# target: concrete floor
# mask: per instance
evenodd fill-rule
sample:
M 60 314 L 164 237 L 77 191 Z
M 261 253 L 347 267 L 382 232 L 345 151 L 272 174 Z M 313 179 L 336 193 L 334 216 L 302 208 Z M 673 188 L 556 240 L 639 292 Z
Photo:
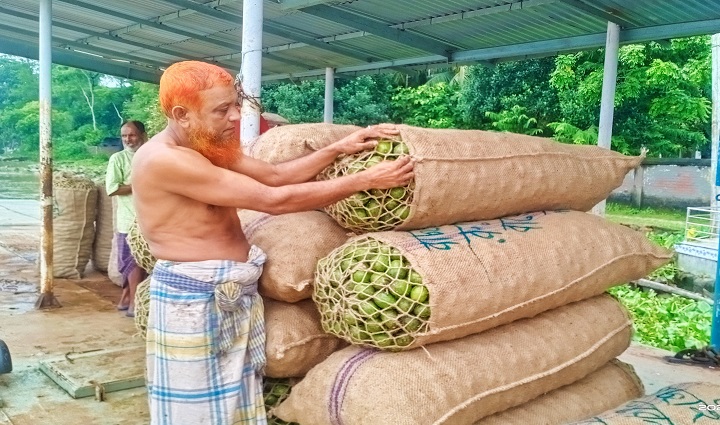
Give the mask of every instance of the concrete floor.
M 100 402 L 90 397 L 75 400 L 39 370 L 39 362 L 96 350 L 114 350 L 125 347 L 144 351 L 142 340 L 137 337 L 133 321 L 114 309 L 121 290 L 103 275 L 89 268 L 86 277 L 77 281 L 56 279 L 55 295 L 63 307 L 40 312 L 32 307 L 37 298 L 38 273 L 35 265 L 39 240 L 38 204 L 34 201 L 0 201 L 0 336 L 11 349 L 15 369 L 11 374 L 0 375 L 0 425 L 71 425 L 82 424 L 105 425 L 137 425 L 149 423 L 145 389 L 139 388 L 106 394 L 106 401 Z M 720 383 L 720 370 L 666 363 L 662 357 L 672 353 L 633 344 L 619 359 L 633 365 L 649 393 L 669 384 L 681 382 L 700 381 Z M 130 365 L 116 364 L 116 368 L 126 368 Z

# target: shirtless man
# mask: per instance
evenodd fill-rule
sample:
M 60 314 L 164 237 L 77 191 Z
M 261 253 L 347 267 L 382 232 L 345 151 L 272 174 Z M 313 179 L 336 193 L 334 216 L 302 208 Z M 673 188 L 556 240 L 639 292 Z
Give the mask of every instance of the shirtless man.
M 257 292 L 257 282 L 266 256 L 258 247 L 248 245 L 236 212 L 239 208 L 278 214 L 318 209 L 362 190 L 405 186 L 413 177 L 414 161 L 407 157 L 381 163 L 365 171 L 328 181 L 313 181 L 316 175 L 343 153 L 350 154 L 373 148 L 378 138 L 399 134 L 394 125 L 384 124 L 360 130 L 308 156 L 282 164 L 273 165 L 242 155 L 234 127 L 240 116 L 237 93 L 232 76 L 219 67 L 200 62 L 188 61 L 169 66 L 161 78 L 159 95 L 161 107 L 168 119 L 168 126 L 142 147 L 133 164 L 133 191 L 139 225 L 157 262 L 152 277 L 147 343 L 148 388 L 152 424 L 156 425 L 266 423 L 262 389 L 265 338 L 262 301 Z

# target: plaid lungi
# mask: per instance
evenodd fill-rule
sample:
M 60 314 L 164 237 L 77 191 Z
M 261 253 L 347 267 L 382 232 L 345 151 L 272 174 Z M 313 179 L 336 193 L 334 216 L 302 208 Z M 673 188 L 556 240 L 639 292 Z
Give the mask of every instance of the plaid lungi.
M 266 258 L 263 251 L 253 245 L 246 263 L 224 260 L 212 260 L 188 263 L 158 260 L 153 271 L 150 287 L 150 303 L 147 331 L 147 381 L 152 425 L 196 425 L 267 424 L 263 398 L 262 372 L 265 364 L 265 336 L 263 304 L 256 285 Z
M 117 243 L 118 261 L 118 272 L 122 275 L 123 279 L 122 287 L 124 288 L 128 286 L 130 273 L 134 270 L 139 267 L 133 255 L 127 240 L 127 233 L 117 233 L 116 239 Z

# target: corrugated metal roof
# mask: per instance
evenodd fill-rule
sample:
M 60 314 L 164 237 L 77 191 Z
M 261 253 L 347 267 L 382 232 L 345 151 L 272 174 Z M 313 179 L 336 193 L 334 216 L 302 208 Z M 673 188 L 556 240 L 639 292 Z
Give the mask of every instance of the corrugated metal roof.
M 608 18 L 622 26 L 621 41 L 631 42 L 720 32 L 720 0 L 363 0 L 341 1 L 304 0 L 264 0 L 264 79 L 269 80 L 312 77 L 325 74 L 325 67 L 335 67 L 338 73 L 353 73 L 443 63 L 464 63 L 498 58 L 502 59 L 558 53 L 603 46 Z M 215 62 L 234 72 L 241 66 L 242 0 L 114 0 L 110 2 L 96 2 L 92 0 L 53 0 L 53 41 L 55 62 L 157 82 L 162 68 L 176 61 L 190 58 Z M 35 57 L 38 46 L 38 0 L 0 0 L 0 52 Z

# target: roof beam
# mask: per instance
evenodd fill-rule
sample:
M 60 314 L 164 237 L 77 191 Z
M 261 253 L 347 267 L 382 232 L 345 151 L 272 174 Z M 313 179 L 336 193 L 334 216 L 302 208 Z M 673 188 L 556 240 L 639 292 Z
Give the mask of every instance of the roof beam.
M 338 46 L 334 46 L 316 39 L 310 36 L 303 36 L 298 34 L 299 30 L 293 28 L 282 26 L 267 20 L 264 23 L 264 31 L 268 33 L 292 40 L 299 41 L 308 45 L 336 53 L 366 62 L 372 61 L 375 57 L 380 56 L 375 54 L 369 55 L 359 54 L 357 50 L 349 49 Z M 188 0 L 162 0 L 168 3 L 181 7 L 194 10 L 198 12 L 218 19 L 232 22 L 241 23 L 241 16 L 221 11 L 212 7 L 201 4 Z
M 105 74 L 127 79 L 158 84 L 160 77 L 160 72 L 140 70 L 131 66 L 124 65 L 116 61 L 111 61 L 80 53 L 58 48 L 53 48 L 52 53 L 53 63 Z M 4 39 L 0 46 L 0 52 L 7 54 L 31 59 L 38 60 L 39 48 L 37 44 L 26 43 Z
M 597 6 L 586 3 L 581 0 L 559 0 L 563 3 L 573 8 L 584 12 L 592 16 L 599 18 L 603 20 L 612 22 L 624 28 L 629 28 L 636 27 L 637 25 L 619 16 L 609 13 Z
M 168 64 L 155 61 L 127 54 L 120 53 L 116 51 L 76 42 L 69 40 L 61 39 L 57 36 L 53 36 L 53 40 L 62 46 L 54 46 L 54 48 L 61 49 L 63 45 L 73 47 L 76 52 L 85 52 L 91 55 L 102 56 L 107 56 L 106 60 L 121 59 L 133 63 L 138 63 L 145 69 L 149 65 L 158 68 L 166 67 Z M 4 30 L 16 34 L 24 35 L 30 38 L 37 37 L 37 33 L 5 25 L 0 24 L 0 30 Z
M 185 59 L 197 59 L 197 57 L 187 54 L 180 53 L 158 46 L 153 46 L 122 38 L 116 37 L 103 33 L 92 31 L 85 28 L 53 20 L 52 25 L 55 27 L 66 29 L 76 32 L 87 34 L 91 36 L 133 46 L 165 54 L 172 57 L 179 57 Z M 1 7 L 0 12 L 12 16 L 33 21 L 37 21 L 37 16 Z M 233 69 L 233 65 L 225 63 L 217 63 L 228 68 Z
M 338 8 L 324 5 L 317 5 L 302 9 L 303 12 L 373 34 L 380 37 L 421 50 L 439 55 L 449 57 L 451 51 L 456 50 L 458 47 L 438 41 L 432 38 L 392 27 L 385 23 Z
M 328 3 L 334 0 L 276 0 L 280 5 L 281 10 L 289 10 L 300 9 L 311 6 Z

